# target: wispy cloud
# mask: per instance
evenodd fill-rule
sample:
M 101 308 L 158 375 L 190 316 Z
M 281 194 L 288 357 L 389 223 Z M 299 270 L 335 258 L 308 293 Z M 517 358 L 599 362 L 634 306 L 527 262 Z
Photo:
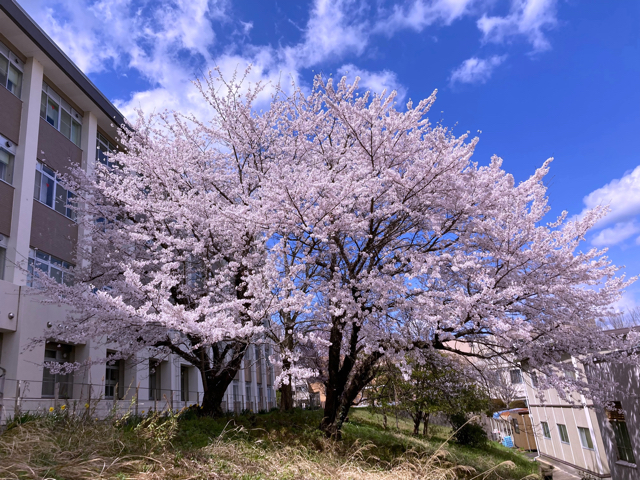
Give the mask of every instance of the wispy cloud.
M 617 223 L 613 226 L 599 231 L 596 236 L 592 239 L 591 243 L 595 246 L 599 247 L 616 245 L 624 241 L 640 232 L 640 225 L 634 220 L 630 221 Z
M 635 217 L 640 216 L 640 165 L 633 170 L 627 173 L 619 179 L 615 179 L 585 196 L 583 200 L 585 207 L 581 215 L 588 210 L 601 205 L 608 205 L 610 209 L 610 213 L 598 223 L 597 227 L 602 227 L 613 223 L 617 223 L 628 220 Z
M 367 8 L 357 0 L 315 0 L 308 22 L 304 31 L 304 38 L 301 43 L 285 48 L 283 52 L 290 62 L 300 67 L 307 67 L 316 65 L 330 58 L 334 60 L 342 58 L 348 54 L 358 56 L 362 54 L 369 42 L 369 37 L 367 21 L 362 19 L 362 11 Z
M 474 57 L 465 60 L 460 66 L 453 70 L 450 79 L 450 84 L 463 83 L 485 83 L 491 76 L 495 68 L 504 62 L 506 55 L 499 56 L 493 56 L 487 59 L 481 59 Z
M 530 42 L 535 52 L 549 49 L 551 45 L 545 34 L 546 31 L 556 26 L 557 22 L 556 13 L 556 0 L 512 0 L 510 12 L 507 16 L 490 16 L 484 13 L 477 23 L 478 27 L 482 33 L 484 42 L 502 43 L 517 36 L 523 36 Z
M 354 81 L 356 77 L 360 77 L 359 87 L 377 93 L 381 93 L 385 89 L 387 95 L 394 91 L 398 92 L 396 99 L 399 104 L 405 99 L 407 93 L 406 89 L 399 81 L 396 74 L 394 72 L 387 70 L 378 71 L 374 72 L 359 68 L 352 64 L 346 64 L 339 68 L 337 72 L 339 76 L 346 76 L 349 81 Z
M 380 0 L 376 2 L 361 0 L 313 0 L 300 40 L 291 44 L 259 45 L 251 43 L 252 22 L 234 17 L 233 4 L 227 0 L 161 0 L 140 3 L 135 0 L 22 0 L 22 5 L 86 74 L 112 69 L 124 75 L 132 68 L 148 82 L 148 87 L 114 102 L 130 118 L 139 106 L 145 111 L 172 108 L 202 116 L 208 112 L 191 81 L 217 66 L 229 75 L 236 69 L 242 71 L 250 62 L 253 66 L 249 80 L 276 82 L 292 77 L 298 80 L 303 69 L 328 66 L 327 73 L 343 63 L 343 71 L 359 72 L 363 87 L 376 91 L 386 88 L 397 90 L 401 100 L 407 93 L 396 73 L 386 70 L 375 72 L 357 68 L 357 61 L 372 50 L 376 36 L 393 35 L 403 30 L 421 32 L 433 25 L 446 26 L 464 17 L 475 17 L 486 41 L 501 42 L 515 35 L 524 35 L 540 51 L 548 44 L 543 32 L 555 23 L 555 0 L 513 0 L 511 11 L 506 17 L 490 16 L 494 0 Z M 473 58 L 467 60 L 451 74 L 451 83 L 484 83 L 506 56 L 496 55 L 487 59 Z M 232 38 L 220 34 L 221 25 L 231 26 Z
M 469 8 L 473 3 L 479 3 L 475 0 L 414 0 L 404 5 L 395 5 L 392 7 L 391 14 L 382 16 L 375 25 L 375 31 L 384 34 L 390 35 L 401 29 L 407 28 L 417 31 L 421 31 L 427 27 L 437 23 L 449 25 L 469 12 Z

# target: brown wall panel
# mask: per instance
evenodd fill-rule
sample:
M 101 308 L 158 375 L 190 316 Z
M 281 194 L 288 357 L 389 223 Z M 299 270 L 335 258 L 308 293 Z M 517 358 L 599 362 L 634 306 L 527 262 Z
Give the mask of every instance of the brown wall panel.
M 34 200 L 32 221 L 30 242 L 32 247 L 40 249 L 44 252 L 55 256 L 74 264 L 75 248 L 78 236 L 78 226 L 71 220 L 45 205 L 39 202 Z
M 82 157 L 82 150 L 49 124 L 48 122 L 41 118 L 39 130 L 38 143 L 37 158 L 43 161 L 49 166 L 60 173 L 68 173 L 70 167 L 81 165 Z
M 0 133 L 8 139 L 17 144 L 19 143 L 19 136 L 22 105 L 22 101 L 5 88 L 0 85 Z
M 10 231 L 12 215 L 12 210 L 14 187 L 4 182 L 0 181 L 0 234 L 7 236 L 10 236 Z

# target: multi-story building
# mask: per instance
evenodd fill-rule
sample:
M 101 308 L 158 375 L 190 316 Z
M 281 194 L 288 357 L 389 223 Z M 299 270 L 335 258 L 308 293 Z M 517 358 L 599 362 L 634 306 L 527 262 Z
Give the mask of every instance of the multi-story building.
M 536 439 L 539 461 L 581 476 L 588 475 L 597 478 L 612 478 L 616 480 L 630 480 L 640 478 L 637 461 L 640 456 L 640 429 L 637 424 L 640 411 L 640 368 L 632 366 L 606 362 L 602 362 L 590 368 L 588 378 L 613 379 L 622 386 L 618 395 L 610 400 L 616 408 L 606 409 L 596 407 L 590 399 L 576 393 L 571 394 L 565 401 L 554 389 L 539 391 L 535 375 L 525 375 L 530 415 Z M 572 362 L 577 371 L 584 372 L 584 367 L 574 358 L 566 360 Z M 614 335 L 627 333 L 624 329 L 610 332 Z
M 69 281 L 59 266 L 74 266 L 76 241 L 84 232 L 74 221 L 73 211 L 67 207 L 74 196 L 57 182 L 57 175 L 78 164 L 88 171 L 98 161 L 106 162 L 108 153 L 117 148 L 117 126 L 123 123 L 123 116 L 99 90 L 13 0 L 0 0 L 0 378 L 0 403 L 3 417 L 14 414 L 15 409 L 46 409 L 54 403 L 72 405 L 105 405 L 104 412 L 115 405 L 125 409 L 134 403 L 139 411 L 198 402 L 202 394 L 202 383 L 197 370 L 177 357 L 150 358 L 142 353 L 135 359 L 118 361 L 111 365 L 95 365 L 68 375 L 52 374 L 42 366 L 44 362 L 79 362 L 106 357 L 109 348 L 101 341 L 88 339 L 84 344 L 68 345 L 54 340 L 32 346 L 32 339 L 46 334 L 47 327 L 60 322 L 65 316 L 64 308 L 42 303 L 37 290 L 31 287 L 28 270 L 38 269 L 62 282 Z M 230 410 L 270 408 L 276 404 L 272 370 L 264 346 L 256 346 L 226 393 L 225 406 Z

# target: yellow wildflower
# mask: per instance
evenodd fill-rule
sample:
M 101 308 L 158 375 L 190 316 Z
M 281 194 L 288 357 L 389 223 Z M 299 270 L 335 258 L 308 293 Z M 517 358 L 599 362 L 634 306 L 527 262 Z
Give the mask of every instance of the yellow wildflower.
M 85 406 L 85 408 L 89 408 L 90 407 L 89 403 L 86 403 Z
M 66 405 L 62 405 L 60 408 L 62 409 L 60 410 L 65 410 L 66 409 Z
M 49 410 L 49 412 L 53 412 L 54 411 L 54 407 L 50 407 Z

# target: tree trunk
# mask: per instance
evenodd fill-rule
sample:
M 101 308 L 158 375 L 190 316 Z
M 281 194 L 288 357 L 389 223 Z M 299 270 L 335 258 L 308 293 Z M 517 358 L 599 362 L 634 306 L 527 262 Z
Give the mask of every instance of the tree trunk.
M 350 373 L 354 363 L 355 357 L 345 356 L 341 366 L 341 351 L 343 332 L 345 326 L 343 317 L 332 317 L 332 326 L 330 334 L 330 345 L 328 353 L 328 360 L 327 365 L 328 375 L 325 384 L 325 390 L 326 398 L 325 402 L 324 415 L 319 428 L 329 437 L 338 437 L 337 417 L 342 395 Z M 351 337 L 352 343 L 355 335 L 355 341 L 357 344 L 357 331 L 360 329 L 354 324 Z
M 425 438 L 428 434 L 428 428 L 429 424 L 430 414 L 429 412 L 425 412 L 423 416 L 424 423 L 423 428 L 423 436 L 425 436 Z
M 200 413 L 207 416 L 221 416 L 225 413 L 222 408 L 222 401 L 227 390 L 241 366 L 247 347 L 247 345 L 235 341 L 234 344 L 228 344 L 224 349 L 220 350 L 217 345 L 213 346 L 210 354 L 201 349 L 196 353 L 202 361 L 200 363 L 192 362 L 199 370 L 203 384 L 204 392 Z M 231 352 L 231 359 L 225 361 L 228 352 Z
M 383 406 L 383 426 L 384 430 L 387 430 L 388 428 L 388 421 L 386 411 L 386 410 Z
M 285 326 L 285 331 L 284 338 L 282 342 L 282 346 L 287 354 L 282 356 L 282 368 L 283 372 L 287 372 L 291 367 L 291 359 L 287 356 L 291 352 L 293 352 L 294 346 L 293 333 L 288 333 L 293 331 L 294 323 L 289 312 L 281 312 L 280 314 L 284 320 Z M 280 388 L 281 397 L 280 410 L 283 411 L 292 411 L 294 407 L 292 378 L 289 375 L 289 385 L 282 384 Z
M 323 419 L 320 426 L 321 430 L 329 437 L 337 439 L 341 439 L 341 427 L 348 415 L 350 409 L 357 397 L 366 385 L 374 378 L 376 371 L 375 367 L 378 361 L 383 355 L 381 352 L 375 351 L 360 362 L 355 368 L 347 363 L 347 358 L 345 358 L 343 366 L 340 370 L 340 374 L 344 372 L 345 366 L 349 367 L 347 371 L 353 374 L 338 375 L 332 384 L 331 374 L 325 385 L 327 385 L 327 395 L 326 399 Z M 330 384 L 334 387 L 330 390 L 329 388 Z
M 281 397 L 280 410 L 283 411 L 292 411 L 294 407 L 293 402 L 293 390 L 291 384 L 286 385 L 282 384 L 280 388 Z
M 422 411 L 418 411 L 412 416 L 414 423 L 414 429 L 413 434 L 417 436 L 419 435 L 419 428 L 423 417 L 423 413 Z
M 222 416 L 224 413 L 222 407 L 222 401 L 224 397 L 225 390 L 218 389 L 212 388 L 206 388 L 204 392 L 203 398 L 201 404 L 202 409 L 201 412 L 204 415 L 218 417 Z
M 395 382 L 394 383 L 394 409 L 396 426 L 396 430 L 399 431 L 398 410 L 398 401 L 397 390 Z

